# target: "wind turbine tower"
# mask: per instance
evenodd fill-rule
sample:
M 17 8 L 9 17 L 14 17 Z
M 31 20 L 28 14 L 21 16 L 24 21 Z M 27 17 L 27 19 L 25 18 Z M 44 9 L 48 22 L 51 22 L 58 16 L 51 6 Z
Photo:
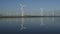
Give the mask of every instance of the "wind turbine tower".
M 41 9 L 40 15 L 43 16 L 43 8 L 39 8 Z

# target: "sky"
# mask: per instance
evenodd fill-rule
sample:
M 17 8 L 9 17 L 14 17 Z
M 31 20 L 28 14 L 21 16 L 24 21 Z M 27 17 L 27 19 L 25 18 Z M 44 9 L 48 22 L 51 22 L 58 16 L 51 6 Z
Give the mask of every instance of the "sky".
M 0 0 L 0 13 L 17 13 L 21 12 L 20 8 L 22 8 L 18 5 L 22 2 L 20 1 L 23 1 L 23 4 L 27 6 L 23 9 L 25 9 L 25 12 L 30 12 L 34 9 L 39 9 L 39 10 L 35 10 L 38 11 L 41 9 L 40 8 L 50 9 L 54 8 L 52 9 L 60 9 L 60 0 Z

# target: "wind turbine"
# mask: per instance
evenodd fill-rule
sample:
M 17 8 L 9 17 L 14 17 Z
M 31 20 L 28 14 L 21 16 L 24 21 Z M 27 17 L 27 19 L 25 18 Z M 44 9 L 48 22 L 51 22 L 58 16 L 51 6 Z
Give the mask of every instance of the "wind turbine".
M 39 8 L 41 9 L 40 15 L 43 16 L 43 8 Z
M 21 8 L 22 16 L 24 16 L 24 9 L 25 5 L 21 4 L 20 3 Z

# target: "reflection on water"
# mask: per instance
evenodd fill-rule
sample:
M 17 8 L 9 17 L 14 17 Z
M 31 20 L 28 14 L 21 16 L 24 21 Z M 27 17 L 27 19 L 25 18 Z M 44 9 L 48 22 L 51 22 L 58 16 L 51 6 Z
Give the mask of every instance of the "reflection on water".
M 24 18 L 22 18 L 22 21 L 20 31 L 24 29 L 26 29 L 26 27 L 24 27 Z
M 3 33 L 1 32 L 8 33 L 6 32 L 13 33 L 18 33 L 16 34 L 20 33 L 21 34 L 21 33 L 25 34 L 26 33 L 35 33 L 33 32 L 38 33 L 47 32 L 45 33 L 50 32 L 60 32 L 60 17 L 54 17 L 52 21 L 52 17 L 47 18 L 49 19 L 48 21 L 46 17 L 42 17 L 44 18 L 1 18 L 0 21 L 0 32 Z M 54 21 L 54 22 L 53 23 L 53 21 Z
M 52 18 L 53 24 L 54 22 L 54 18 Z
M 44 25 L 43 20 L 43 18 L 41 18 L 41 22 L 40 25 Z

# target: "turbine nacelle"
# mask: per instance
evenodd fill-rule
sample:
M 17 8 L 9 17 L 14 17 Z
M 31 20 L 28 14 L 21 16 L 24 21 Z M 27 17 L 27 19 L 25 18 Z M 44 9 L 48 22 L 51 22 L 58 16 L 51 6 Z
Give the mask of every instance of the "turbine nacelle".
M 26 8 L 26 5 L 20 4 L 20 6 L 24 8 L 25 6 Z

